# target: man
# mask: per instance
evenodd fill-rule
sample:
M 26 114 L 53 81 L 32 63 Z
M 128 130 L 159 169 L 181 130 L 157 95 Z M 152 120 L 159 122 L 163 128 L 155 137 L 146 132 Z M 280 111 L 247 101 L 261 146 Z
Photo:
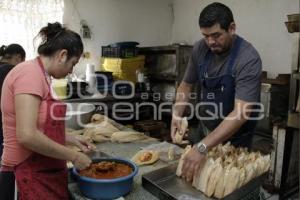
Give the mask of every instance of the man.
M 259 103 L 260 93 L 261 60 L 259 55 L 255 49 L 251 44 L 235 34 L 236 27 L 231 10 L 223 4 L 219 3 L 212 3 L 203 9 L 200 15 L 199 20 L 200 30 L 204 38 L 195 44 L 193 50 L 185 75 L 177 91 L 176 103 L 174 109 L 171 127 L 171 137 L 175 142 L 175 132 L 180 129 L 181 120 L 185 107 L 183 104 L 188 102 L 188 97 L 191 92 L 193 85 L 198 82 L 200 85 L 200 104 L 199 108 L 200 122 L 202 126 L 202 132 L 206 135 L 200 142 L 195 144 L 184 160 L 182 177 L 188 181 L 192 181 L 193 176 L 201 166 L 206 153 L 215 146 L 229 140 L 233 145 L 238 146 L 250 147 L 253 135 L 255 124 L 255 120 L 249 120 L 249 117 L 255 114 L 249 110 L 254 108 L 253 104 Z

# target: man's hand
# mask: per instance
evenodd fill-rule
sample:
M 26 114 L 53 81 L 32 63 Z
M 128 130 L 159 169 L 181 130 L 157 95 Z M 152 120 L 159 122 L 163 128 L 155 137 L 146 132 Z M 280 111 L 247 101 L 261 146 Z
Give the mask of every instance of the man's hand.
M 189 94 L 191 93 L 193 86 L 193 84 L 186 83 L 185 81 L 182 81 L 179 86 L 176 92 L 176 102 L 173 106 L 173 113 L 171 125 L 171 137 L 174 144 L 175 140 L 175 136 L 176 130 L 180 130 L 181 123 L 182 119 L 181 116 L 183 116 L 185 108 L 189 100 Z M 185 133 L 181 133 L 179 134 L 183 134 Z
M 178 134 L 183 134 L 185 133 L 181 133 L 180 130 L 182 120 L 183 119 L 177 116 L 173 116 L 172 118 L 171 127 L 171 134 L 172 142 L 175 143 L 176 143 L 175 136 L 177 130 L 180 133 Z
M 199 151 L 198 151 L 196 146 L 194 146 L 187 154 L 184 159 L 184 161 L 182 169 L 182 178 L 190 182 L 193 180 L 194 175 L 198 173 L 200 169 L 201 168 L 205 158 L 205 155 L 200 153 Z

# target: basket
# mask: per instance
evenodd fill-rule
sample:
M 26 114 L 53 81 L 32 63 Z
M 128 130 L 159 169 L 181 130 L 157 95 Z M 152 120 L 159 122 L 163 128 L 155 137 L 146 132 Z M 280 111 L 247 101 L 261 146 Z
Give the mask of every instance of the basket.
M 106 57 L 123 58 L 129 58 L 136 57 L 138 54 L 138 48 L 132 48 L 116 47 L 106 46 L 102 46 L 101 51 L 102 49 L 102 57 Z
M 100 70 L 108 71 L 113 73 L 113 76 L 115 80 L 126 80 L 131 81 L 135 83 L 137 81 L 136 78 L 136 72 L 139 71 L 143 71 L 144 67 L 145 60 L 145 56 L 141 55 L 133 58 L 122 59 L 120 58 L 112 58 L 102 57 L 101 59 L 101 63 Z
M 288 21 L 290 22 L 285 22 L 285 24 L 287 28 L 289 33 L 299 32 L 300 31 L 300 27 L 299 23 L 300 23 L 299 21 Z

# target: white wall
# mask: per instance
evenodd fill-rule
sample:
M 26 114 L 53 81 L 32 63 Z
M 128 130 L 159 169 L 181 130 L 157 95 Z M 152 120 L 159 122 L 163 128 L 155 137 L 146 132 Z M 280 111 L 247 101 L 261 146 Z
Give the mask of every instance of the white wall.
M 218 0 L 231 8 L 237 25 L 237 33 L 253 44 L 261 55 L 263 63 L 263 70 L 266 70 L 271 77 L 275 76 L 279 73 L 290 73 L 291 67 L 292 43 L 294 41 L 292 34 L 288 33 L 284 23 L 287 19 L 286 15 L 292 13 L 299 13 L 299 0 L 222 0 L 224 1 Z M 192 44 L 201 38 L 201 36 L 198 24 L 198 18 L 201 11 L 207 4 L 214 2 L 213 0 L 174 0 L 174 16 L 175 16 L 172 34 L 172 42 L 185 42 L 189 44 Z
M 107 0 L 65 0 L 65 5 L 64 22 L 69 28 L 79 32 L 80 30 L 80 19 L 86 20 L 93 34 L 92 36 L 92 40 L 84 39 L 84 43 L 85 51 L 91 52 L 91 59 L 81 59 L 79 65 L 74 68 L 75 74 L 81 74 L 85 72 L 85 63 L 92 63 L 98 66 L 101 53 L 101 46 L 121 41 L 136 41 L 140 43 L 140 46 L 148 46 L 165 45 L 169 44 L 171 36 L 173 17 L 170 4 L 173 0 Z

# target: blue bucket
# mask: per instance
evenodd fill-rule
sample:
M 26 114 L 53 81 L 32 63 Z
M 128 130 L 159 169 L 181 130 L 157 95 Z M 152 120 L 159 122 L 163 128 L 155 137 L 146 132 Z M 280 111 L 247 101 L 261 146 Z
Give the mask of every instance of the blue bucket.
M 125 159 L 119 158 L 101 158 L 97 159 L 93 159 L 93 162 L 109 161 L 113 162 L 124 163 L 132 167 L 133 171 L 132 173 L 127 176 L 119 178 L 111 179 L 97 179 L 81 176 L 79 174 L 77 170 L 73 166 L 73 172 L 76 177 L 78 185 L 80 190 L 84 196 L 93 199 L 102 200 L 111 199 L 115 199 L 125 195 L 129 193 L 132 189 L 134 176 L 138 173 L 138 169 L 137 165 L 130 161 Z

